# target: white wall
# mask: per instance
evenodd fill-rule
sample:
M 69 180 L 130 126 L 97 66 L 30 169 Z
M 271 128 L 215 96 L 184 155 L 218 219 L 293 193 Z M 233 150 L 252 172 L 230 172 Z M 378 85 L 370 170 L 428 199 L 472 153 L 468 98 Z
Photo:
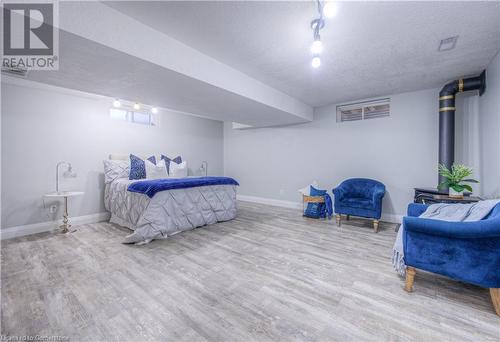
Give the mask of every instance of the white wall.
M 59 160 L 71 161 L 80 177 L 62 183 L 67 188 L 86 191 L 85 197 L 70 201 L 70 215 L 77 216 L 103 212 L 102 194 L 103 188 L 102 161 L 111 153 L 132 153 L 143 154 L 162 152 L 172 155 L 180 154 L 189 162 L 191 169 L 197 169 L 202 160 L 208 160 L 211 174 L 232 176 L 240 182 L 239 194 L 285 201 L 300 202 L 297 190 L 316 178 L 322 187 L 330 190 L 347 177 L 366 177 L 378 179 L 386 184 L 388 192 L 384 201 L 384 214 L 404 215 L 407 203 L 412 201 L 414 186 L 435 186 L 437 181 L 436 171 L 438 143 L 438 89 L 391 95 L 391 117 L 363 122 L 336 123 L 335 105 L 318 108 L 312 123 L 282 127 L 242 130 L 233 130 L 230 123 L 223 123 L 170 112 L 160 112 L 160 126 L 156 128 L 112 121 L 108 116 L 110 99 L 81 93 L 77 94 L 47 86 L 34 87 L 29 83 L 23 86 L 2 83 L 1 95 L 1 165 L 2 192 L 1 201 L 1 228 L 47 221 L 61 215 L 51 216 L 42 203 L 42 194 L 54 190 L 54 167 Z M 481 182 L 478 189 L 484 197 L 500 197 L 500 58 L 498 54 L 487 69 L 487 92 L 481 97 L 461 93 L 457 99 L 457 119 L 456 160 L 474 167 Z
M 2 129 L 1 125 L 2 117 L 2 96 L 0 96 L 0 153 L 2 150 L 2 143 L 1 139 Z M 2 161 L 0 156 L 0 194 L 2 193 Z M 0 195 L 0 231 L 2 227 L 2 219 L 1 221 L 2 213 L 2 196 Z M 2 88 L 1 77 L 2 79 L 1 73 L 0 76 L 0 93 L 1 95 Z
M 498 53 L 486 70 L 486 75 L 487 89 L 479 101 L 480 123 L 480 153 L 481 173 L 480 177 L 481 183 L 481 191 L 483 196 L 489 198 L 500 198 L 500 53 Z
M 79 216 L 104 212 L 103 201 L 103 161 L 110 153 L 121 154 L 134 153 L 138 154 L 163 153 L 171 156 L 182 155 L 192 170 L 198 169 L 204 159 L 208 161 L 210 174 L 220 176 L 223 172 L 223 126 L 221 122 L 161 110 L 159 128 L 110 120 L 108 111 L 112 99 L 71 92 L 47 86 L 36 87 L 31 83 L 23 86 L 3 83 L 1 88 L 2 108 L 1 142 L 2 182 L 2 228 L 48 221 L 54 218 L 42 204 L 42 194 L 55 190 L 55 167 L 57 162 L 63 160 L 71 162 L 78 175 L 76 180 L 68 179 L 63 182 L 64 189 L 77 189 L 85 191 L 85 197 L 70 199 L 70 216 Z
M 404 215 L 408 203 L 413 200 L 413 187 L 437 186 L 438 122 L 438 89 L 432 89 L 391 96 L 391 117 L 365 121 L 336 123 L 336 104 L 315 110 L 314 121 L 310 123 L 278 128 L 239 130 L 233 130 L 228 122 L 224 126 L 224 150 L 225 174 L 236 178 L 241 183 L 239 194 L 296 202 L 301 200 L 296 190 L 304 186 L 314 179 L 318 180 L 322 188 L 330 190 L 346 178 L 355 177 L 364 177 L 377 179 L 383 182 L 387 188 L 383 211 L 390 215 Z
M 481 137 L 480 128 L 480 117 L 479 106 L 480 98 L 477 91 L 456 94 L 455 135 L 455 163 L 460 163 L 468 166 L 472 168 L 474 173 L 472 178 L 480 180 L 482 167 L 480 159 L 480 153 L 481 149 L 480 144 Z M 481 193 L 481 184 L 470 183 L 473 189 L 473 193 L 477 195 Z

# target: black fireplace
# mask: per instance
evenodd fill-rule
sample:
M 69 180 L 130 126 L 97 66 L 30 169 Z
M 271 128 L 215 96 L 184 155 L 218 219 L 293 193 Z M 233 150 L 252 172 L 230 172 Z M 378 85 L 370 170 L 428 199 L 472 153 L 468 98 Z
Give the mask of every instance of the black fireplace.
M 438 190 L 435 188 L 415 188 L 414 199 L 414 203 L 430 204 L 439 203 L 467 203 L 476 202 L 481 199 L 478 197 L 471 196 L 472 193 L 464 192 L 464 198 L 452 198 L 448 196 L 448 190 Z
M 479 76 L 462 79 L 459 79 L 446 84 L 439 93 L 439 158 L 438 162 L 450 169 L 454 162 L 455 138 L 455 96 L 457 93 L 474 90 L 478 90 L 481 97 L 486 88 L 486 75 L 484 70 Z M 464 199 L 450 199 L 448 196 L 448 189 L 438 190 L 435 188 L 415 188 L 414 202 L 419 203 L 454 202 L 473 202 L 479 200 L 477 197 L 471 197 L 470 194 L 464 193 Z M 439 184 L 446 180 L 441 176 L 439 176 Z

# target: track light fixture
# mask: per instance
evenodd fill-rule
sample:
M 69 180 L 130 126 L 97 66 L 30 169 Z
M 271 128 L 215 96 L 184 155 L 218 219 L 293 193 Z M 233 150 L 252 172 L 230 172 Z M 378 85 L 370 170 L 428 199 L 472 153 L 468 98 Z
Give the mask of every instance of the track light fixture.
M 327 18 L 331 18 L 335 16 L 336 16 L 338 8 L 337 9 L 337 4 L 333 1 L 326 1 L 323 6 L 323 15 Z
M 321 65 L 321 61 L 319 55 L 318 57 L 317 55 L 313 57 L 311 64 L 313 68 L 317 68 Z
M 323 45 L 321 41 L 320 35 L 320 31 L 325 25 L 324 17 L 330 18 L 336 15 L 337 11 L 337 4 L 333 1 L 324 1 L 316 0 L 319 17 L 311 21 L 311 28 L 313 31 L 313 35 L 314 39 L 311 48 L 311 52 L 313 56 L 311 64 L 313 68 L 318 68 L 321 64 L 320 55 L 323 50 Z
M 320 37 L 319 32 L 315 32 L 314 39 L 314 40 L 311 46 L 311 51 L 313 55 L 321 53 L 323 49 L 323 45 L 320 39 Z

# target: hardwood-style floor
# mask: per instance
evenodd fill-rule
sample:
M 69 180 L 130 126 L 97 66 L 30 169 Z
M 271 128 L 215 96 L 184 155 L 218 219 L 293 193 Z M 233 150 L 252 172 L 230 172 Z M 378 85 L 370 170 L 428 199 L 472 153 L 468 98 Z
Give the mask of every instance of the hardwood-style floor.
M 487 290 L 427 273 L 417 273 L 414 294 L 403 292 L 403 282 L 392 269 L 390 259 L 395 233 L 393 224 L 381 223 L 379 233 L 374 235 L 371 222 L 353 219 L 338 228 L 334 222 L 302 218 L 300 211 L 240 202 L 238 219 L 179 234 L 166 240 L 156 241 L 142 246 L 124 245 L 120 243 L 127 230 L 108 223 L 91 224 L 79 227 L 77 232 L 67 235 L 48 233 L 2 241 L 1 260 L 1 334 L 11 336 L 31 335 L 68 336 L 71 341 L 367 341 L 451 341 L 500 341 L 500 320 L 494 313 Z

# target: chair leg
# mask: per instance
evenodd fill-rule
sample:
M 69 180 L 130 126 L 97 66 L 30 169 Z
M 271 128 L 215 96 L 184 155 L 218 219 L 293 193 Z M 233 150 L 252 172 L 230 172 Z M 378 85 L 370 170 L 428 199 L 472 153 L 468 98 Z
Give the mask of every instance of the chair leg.
M 379 223 L 379 221 L 377 220 L 373 220 L 373 224 L 374 232 L 377 233 L 378 233 Z
M 495 311 L 498 316 L 500 316 L 500 288 L 490 288 L 490 294 L 491 298 Z
M 414 291 L 413 290 L 413 288 L 414 278 L 416 273 L 416 269 L 414 267 L 408 266 L 406 269 L 406 274 L 405 291 L 410 292 Z
M 339 226 L 340 228 L 341 222 L 341 216 L 340 214 L 336 214 L 336 218 L 337 226 Z

